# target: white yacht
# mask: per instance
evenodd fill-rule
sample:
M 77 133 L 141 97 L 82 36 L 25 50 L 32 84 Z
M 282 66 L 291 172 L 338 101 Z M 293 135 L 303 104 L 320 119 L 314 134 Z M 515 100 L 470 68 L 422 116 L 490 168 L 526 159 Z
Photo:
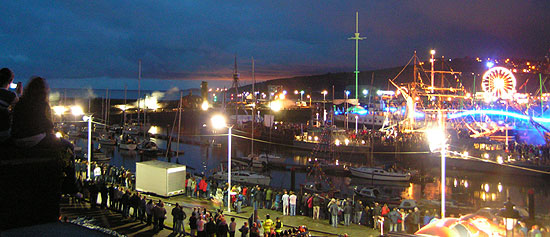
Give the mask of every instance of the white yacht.
M 391 172 L 380 168 L 364 167 L 357 167 L 359 168 L 350 167 L 349 169 L 352 175 L 356 176 L 357 177 L 368 179 L 380 180 L 393 181 L 409 181 L 410 179 L 410 173 L 398 172 Z
M 270 185 L 271 177 L 253 172 L 249 171 L 232 171 L 231 174 L 231 178 L 232 182 L 244 183 L 262 185 L 262 186 L 266 186 Z M 223 180 L 227 180 L 227 171 L 220 171 L 213 174 L 212 177 L 215 179 Z

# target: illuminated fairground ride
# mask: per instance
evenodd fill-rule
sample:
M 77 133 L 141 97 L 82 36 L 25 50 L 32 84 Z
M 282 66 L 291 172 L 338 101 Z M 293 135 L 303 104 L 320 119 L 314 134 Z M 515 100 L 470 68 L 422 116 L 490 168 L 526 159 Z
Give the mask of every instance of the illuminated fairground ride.
M 512 99 L 514 94 L 516 91 L 516 79 L 511 71 L 503 67 L 493 67 L 484 73 L 482 81 L 482 88 L 485 93 L 485 95 L 491 99 L 499 98 L 504 99 Z

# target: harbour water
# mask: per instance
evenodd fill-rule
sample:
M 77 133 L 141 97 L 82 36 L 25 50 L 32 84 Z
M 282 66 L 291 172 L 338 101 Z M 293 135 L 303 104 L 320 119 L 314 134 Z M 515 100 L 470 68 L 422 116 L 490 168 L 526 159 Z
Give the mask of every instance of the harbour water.
M 448 205 L 451 210 L 456 209 L 455 213 L 461 214 L 484 207 L 502 207 L 508 196 L 517 206 L 525 208 L 528 206 L 528 191 L 533 189 L 535 196 L 536 215 L 549 215 L 550 205 L 550 183 L 543 179 L 527 177 L 501 176 L 493 176 L 482 173 L 453 170 L 448 170 L 446 180 Z M 210 139 L 209 145 L 195 145 L 180 143 L 179 147 L 180 155 L 171 157 L 153 157 L 141 154 L 136 151 L 128 151 L 120 150 L 114 146 L 103 146 L 101 150 L 111 157 L 110 164 L 119 167 L 123 167 L 133 172 L 135 171 L 136 162 L 154 159 L 186 165 L 190 173 L 209 176 L 227 163 L 227 154 L 226 137 L 222 135 L 218 137 L 204 137 L 196 139 Z M 405 167 L 413 169 L 424 169 L 421 173 L 430 174 L 422 180 L 404 183 L 370 181 L 352 177 L 334 176 L 328 175 L 324 177 L 332 187 L 353 196 L 353 186 L 363 186 L 374 187 L 386 195 L 408 199 L 414 199 L 424 205 L 435 208 L 439 207 L 440 190 L 439 167 L 419 167 L 406 160 L 382 158 L 375 156 L 375 165 L 395 164 L 399 167 Z M 273 154 L 283 157 L 287 164 L 305 164 L 311 159 L 315 159 L 310 152 L 301 151 L 282 146 L 269 145 L 258 143 L 254 145 L 259 151 L 269 150 Z M 272 177 L 271 187 L 288 190 L 291 186 L 291 173 L 287 170 L 272 170 L 264 172 Z M 250 141 L 234 138 L 233 157 L 246 156 L 250 151 Z M 305 171 L 296 172 L 296 188 L 299 189 L 302 184 L 312 181 L 317 181 Z M 367 163 L 362 155 L 347 155 L 339 161 L 341 165 L 352 163 L 359 164 Z M 152 138 L 160 148 L 166 148 L 166 140 L 156 138 Z M 76 143 L 83 146 L 86 140 L 80 138 Z M 171 150 L 177 150 L 174 143 Z M 161 128 L 157 128 L 159 133 L 163 132 Z

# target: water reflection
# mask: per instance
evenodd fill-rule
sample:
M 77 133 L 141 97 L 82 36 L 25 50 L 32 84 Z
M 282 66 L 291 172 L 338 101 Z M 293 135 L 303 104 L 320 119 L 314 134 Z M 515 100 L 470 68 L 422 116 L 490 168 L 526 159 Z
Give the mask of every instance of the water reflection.
M 512 202 L 521 207 L 528 207 L 527 192 L 533 188 L 535 195 L 535 205 L 537 214 L 549 214 L 550 206 L 550 199 L 548 195 L 550 185 L 546 180 L 526 177 L 510 177 L 463 171 L 449 170 L 446 182 L 447 205 L 452 213 L 454 208 L 458 215 L 470 209 L 474 210 L 483 207 L 501 207 L 509 195 Z M 135 151 L 120 150 L 116 147 L 104 146 L 100 149 L 113 158 L 108 163 L 117 166 L 122 166 L 135 172 L 135 162 L 155 159 L 187 165 L 189 171 L 196 174 L 204 174 L 208 175 L 220 169 L 222 163 L 224 166 L 227 159 L 226 137 L 204 138 L 193 137 L 192 139 L 209 140 L 209 146 L 203 146 L 172 142 L 172 150 L 178 149 L 184 153 L 171 157 L 167 156 L 155 157 L 147 156 Z M 435 208 L 439 208 L 438 201 L 440 197 L 440 186 L 439 171 L 435 169 L 425 169 L 413 166 L 403 160 L 397 159 L 378 158 L 374 160 L 375 165 L 386 165 L 396 163 L 402 167 L 408 167 L 416 169 L 422 169 L 420 173 L 425 174 L 428 179 L 411 183 L 405 182 L 389 182 L 360 179 L 341 175 L 327 177 L 332 187 L 347 192 L 356 187 L 374 187 L 386 195 L 408 199 L 413 199 L 424 205 Z M 303 151 L 257 143 L 254 149 L 258 151 L 276 155 L 286 158 L 285 163 L 305 165 L 312 159 L 316 159 L 311 152 Z M 283 170 L 272 170 L 265 172 L 272 177 L 272 187 L 290 189 L 291 172 Z M 366 165 L 368 162 L 364 155 L 345 155 L 339 154 L 338 157 L 340 165 L 348 165 L 352 163 L 358 165 Z M 233 156 L 247 156 L 250 152 L 250 141 L 238 140 L 233 147 Z M 296 172 L 296 187 L 307 182 L 317 180 L 306 172 Z M 161 148 L 166 150 L 167 140 L 156 138 L 151 139 Z M 157 134 L 164 134 L 164 128 L 155 127 Z M 86 139 L 79 139 L 78 144 L 85 146 Z

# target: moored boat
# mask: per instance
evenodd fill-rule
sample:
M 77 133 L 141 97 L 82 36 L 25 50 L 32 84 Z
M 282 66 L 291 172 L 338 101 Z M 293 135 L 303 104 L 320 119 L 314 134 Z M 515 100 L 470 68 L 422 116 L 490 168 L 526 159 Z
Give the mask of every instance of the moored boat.
M 393 181 L 409 181 L 411 176 L 410 177 L 410 173 L 396 172 L 391 172 L 380 168 L 364 167 L 349 167 L 351 174 L 357 177 L 368 179 L 380 180 Z
M 263 186 L 267 186 L 269 185 L 271 181 L 271 177 L 253 172 L 249 171 L 232 171 L 231 174 L 231 178 L 232 182 L 244 183 L 261 185 Z M 213 174 L 212 178 L 220 180 L 227 180 L 227 171 L 220 171 Z

